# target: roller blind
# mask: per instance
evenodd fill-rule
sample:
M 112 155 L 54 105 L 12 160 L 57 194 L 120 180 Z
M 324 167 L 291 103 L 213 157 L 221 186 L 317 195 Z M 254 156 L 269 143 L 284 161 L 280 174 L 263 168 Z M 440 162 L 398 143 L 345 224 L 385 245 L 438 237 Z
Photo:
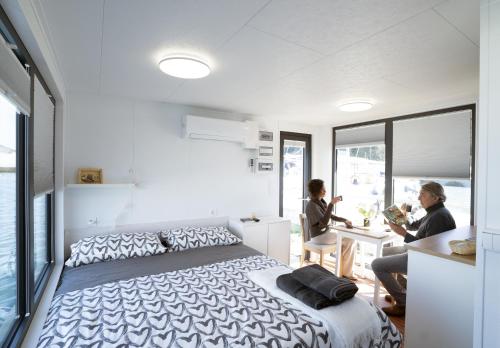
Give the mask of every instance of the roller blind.
M 350 128 L 346 129 L 337 130 L 335 134 L 335 141 L 336 147 L 343 147 L 364 145 L 379 144 L 385 144 L 385 123 L 374 125 Z
M 470 110 L 393 122 L 393 176 L 442 178 L 459 178 L 470 179 L 472 129 L 472 114 Z
M 35 195 L 46 192 L 54 191 L 54 185 L 54 105 L 40 82 L 35 74 L 34 83 L 34 107 L 33 111 L 34 123 L 34 185 Z
M 14 54 L 8 44 L 0 34 L 0 91 L 9 99 L 24 113 L 30 115 L 30 79 L 29 75 Z

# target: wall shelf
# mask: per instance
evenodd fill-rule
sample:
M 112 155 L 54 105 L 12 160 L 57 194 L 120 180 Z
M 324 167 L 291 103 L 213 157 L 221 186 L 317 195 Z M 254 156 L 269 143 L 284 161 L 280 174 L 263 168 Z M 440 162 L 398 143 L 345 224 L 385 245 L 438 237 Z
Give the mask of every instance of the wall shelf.
M 121 188 L 132 188 L 136 186 L 135 184 L 131 183 L 124 183 L 120 184 L 67 184 L 65 187 L 68 189 L 78 188 L 79 189 L 90 189 Z

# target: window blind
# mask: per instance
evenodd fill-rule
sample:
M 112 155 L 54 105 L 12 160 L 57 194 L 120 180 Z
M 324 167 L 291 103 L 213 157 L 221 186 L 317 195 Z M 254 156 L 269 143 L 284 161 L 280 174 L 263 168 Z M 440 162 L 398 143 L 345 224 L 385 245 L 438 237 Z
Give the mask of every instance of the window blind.
M 470 109 L 458 112 L 398 121 L 395 121 L 393 127 L 393 176 L 408 177 L 453 178 L 469 179 L 471 168 L 472 114 Z
M 335 143 L 336 147 L 346 147 L 363 145 L 384 144 L 385 142 L 385 124 L 384 123 L 380 124 L 366 126 L 356 127 L 345 129 L 337 130 L 335 134 Z
M 30 114 L 30 79 L 29 75 L 24 68 L 21 63 L 14 54 L 8 44 L 0 34 L 0 91 L 20 109 L 24 113 L 28 115 Z
M 34 109 L 32 114 L 34 118 L 34 185 L 35 195 L 48 192 L 53 191 L 54 185 L 54 105 L 35 74 L 34 89 Z

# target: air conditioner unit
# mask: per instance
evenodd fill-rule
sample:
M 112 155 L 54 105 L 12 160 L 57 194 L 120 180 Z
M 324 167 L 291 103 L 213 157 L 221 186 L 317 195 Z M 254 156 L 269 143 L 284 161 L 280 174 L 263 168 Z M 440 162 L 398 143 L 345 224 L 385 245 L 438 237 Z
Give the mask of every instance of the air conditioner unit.
M 258 128 L 256 122 L 250 121 L 239 121 L 227 120 L 204 117 L 190 115 L 186 115 L 184 119 L 184 128 L 186 137 L 194 139 L 201 139 L 242 143 L 244 148 L 251 149 L 257 148 L 258 132 Z

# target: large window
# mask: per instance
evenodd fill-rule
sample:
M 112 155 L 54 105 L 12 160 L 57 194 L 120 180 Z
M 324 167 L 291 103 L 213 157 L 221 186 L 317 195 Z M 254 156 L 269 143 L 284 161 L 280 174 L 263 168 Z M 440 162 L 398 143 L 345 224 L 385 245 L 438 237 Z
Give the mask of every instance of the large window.
M 18 291 L 16 254 L 17 244 L 17 215 L 16 211 L 17 207 L 17 180 L 16 173 L 17 161 L 16 156 L 17 130 L 17 111 L 14 105 L 0 94 L 0 209 L 0 342 L 6 337 L 17 318 L 17 297 Z
M 55 103 L 48 88 L 35 65 L 0 6 L 0 346 L 5 347 L 19 346 L 42 295 L 50 275 L 54 258 L 52 245 L 54 240 L 52 227 L 53 215 L 54 169 L 54 113 Z
M 475 104 L 459 107 L 446 109 L 355 125 L 334 128 L 334 180 L 336 195 L 343 195 L 344 201 L 336 206 L 336 214 L 350 218 L 358 224 L 362 214 L 375 218 L 380 210 L 392 204 L 410 203 L 416 219 L 426 213 L 419 207 L 418 196 L 421 185 L 430 180 L 436 181 L 443 185 L 447 199 L 445 204 L 455 218 L 458 227 L 473 223 L 472 209 L 473 204 Z

